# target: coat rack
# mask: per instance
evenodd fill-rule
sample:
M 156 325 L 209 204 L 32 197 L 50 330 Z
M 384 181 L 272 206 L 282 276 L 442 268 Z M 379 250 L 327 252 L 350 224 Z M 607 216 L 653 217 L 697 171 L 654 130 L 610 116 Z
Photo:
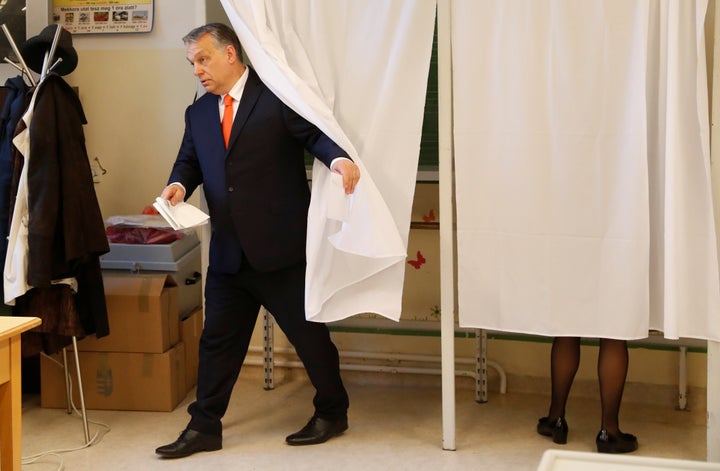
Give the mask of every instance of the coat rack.
M 90 439 L 87 414 L 85 405 L 76 336 L 72 336 L 72 341 L 76 372 L 78 385 L 85 442 L 85 445 L 90 445 Z M 2 24 L 0 26 L 17 58 L 19 62 L 19 66 L 5 56 L 4 61 L 16 68 L 27 76 L 33 87 L 40 83 L 35 81 L 30 70 L 24 60 L 6 25 Z M 59 24 L 56 29 L 50 49 L 45 54 L 40 77 L 40 82 L 44 80 L 48 73 L 62 61 L 62 58 L 58 58 L 51 66 L 48 66 L 52 60 L 55 54 L 57 43 L 59 39 L 61 26 Z M 67 410 L 68 414 L 72 414 L 71 380 L 68 366 L 67 353 L 67 349 L 63 347 L 63 364 L 65 377 L 67 396 Z

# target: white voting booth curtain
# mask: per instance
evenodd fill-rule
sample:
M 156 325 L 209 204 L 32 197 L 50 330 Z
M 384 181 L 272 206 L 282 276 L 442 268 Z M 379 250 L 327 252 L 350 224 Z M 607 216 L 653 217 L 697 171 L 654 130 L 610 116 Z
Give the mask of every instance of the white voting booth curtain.
M 652 68 L 648 77 L 649 143 L 651 235 L 650 296 L 650 327 L 664 332 L 666 338 L 688 337 L 715 340 L 720 339 L 720 286 L 717 261 L 717 248 L 711 189 L 709 107 L 704 26 L 708 1 L 680 1 L 651 1 L 649 49 L 654 56 L 648 61 Z
M 707 1 L 545 0 L 457 0 L 453 3 L 452 32 L 458 258 L 458 301 L 461 326 L 546 335 L 567 335 L 632 339 L 647 337 L 649 329 L 662 330 L 667 338 L 690 337 L 720 340 L 720 296 L 710 183 L 708 113 L 703 24 Z
M 344 196 L 339 177 L 320 164 L 314 165 L 307 239 L 306 314 L 309 320 L 326 322 L 342 319 L 358 313 L 373 312 L 394 320 L 400 317 L 405 257 L 416 174 L 427 80 L 432 45 L 435 11 L 435 1 L 393 0 L 372 0 L 359 2 L 350 0 L 220 0 L 253 66 L 267 86 L 287 104 L 322 130 L 345 149 L 361 169 L 362 175 L 354 195 Z

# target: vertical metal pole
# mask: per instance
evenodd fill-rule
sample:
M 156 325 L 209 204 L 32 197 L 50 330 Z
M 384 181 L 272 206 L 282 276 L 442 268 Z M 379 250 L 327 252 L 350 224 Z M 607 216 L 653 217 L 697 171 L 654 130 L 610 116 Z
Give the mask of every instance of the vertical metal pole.
M 720 403 L 717 399 L 720 392 L 720 342 L 715 342 L 709 341 L 707 349 L 707 387 L 706 391 L 707 399 L 707 415 L 708 419 L 707 428 L 707 461 L 712 462 L 720 462 Z
M 438 96 L 439 186 L 441 278 L 441 358 L 443 445 L 443 450 L 455 450 L 455 354 L 454 347 L 455 313 L 454 297 L 455 289 L 453 180 L 452 105 L 451 18 L 450 0 L 437 0 L 438 50 Z
M 49 51 L 45 51 L 44 57 L 40 75 L 39 82 L 43 81 L 46 75 L 48 66 L 48 63 L 50 59 L 49 55 Z
M 81 411 L 85 441 L 86 445 L 90 443 L 90 439 L 88 426 L 88 422 L 84 398 L 84 394 L 80 366 L 79 357 L 77 345 L 77 340 L 74 335 L 72 338 L 73 349 L 75 360 L 75 364 L 77 377 L 79 398 L 80 398 Z
M 483 403 L 488 402 L 487 366 L 487 331 L 484 329 L 476 329 L 476 373 L 477 377 L 476 384 L 476 402 Z
M 71 378 L 70 373 L 67 356 L 67 349 L 63 348 L 62 352 L 63 358 L 63 369 L 64 373 L 66 390 L 67 408 L 67 413 L 70 414 L 72 413 L 71 400 L 71 396 L 72 392 L 71 387 Z
M 720 8 L 715 4 L 714 28 L 712 86 L 711 95 L 712 110 L 711 115 L 711 173 L 713 193 L 713 199 L 716 217 L 715 221 L 716 231 L 720 230 L 720 222 L 718 218 L 720 206 L 720 169 L 717 164 L 720 160 L 719 150 L 720 136 L 718 129 L 714 124 L 720 117 Z M 707 350 L 707 383 L 706 387 L 707 403 L 707 461 L 720 462 L 720 403 L 717 399 L 720 395 L 720 342 L 708 341 Z
M 687 346 L 681 346 L 679 349 L 679 367 L 678 390 L 678 410 L 686 410 L 687 406 Z
M 50 50 L 46 52 L 46 53 L 41 71 L 41 81 L 45 78 L 48 72 L 48 68 L 52 62 L 54 57 L 62 26 L 58 24 L 56 27 L 55 32 L 51 46 Z
M 264 364 L 264 379 L 265 383 L 264 388 L 266 390 L 274 390 L 274 320 L 271 314 L 263 306 L 263 330 L 264 352 L 264 356 L 263 360 Z

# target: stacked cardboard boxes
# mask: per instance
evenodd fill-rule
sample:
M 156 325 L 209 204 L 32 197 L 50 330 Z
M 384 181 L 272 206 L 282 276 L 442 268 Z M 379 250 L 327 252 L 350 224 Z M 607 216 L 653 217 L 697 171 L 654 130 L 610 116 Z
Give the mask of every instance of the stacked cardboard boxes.
M 78 349 L 85 404 L 87 409 L 171 411 L 183 400 L 196 383 L 199 339 L 202 328 L 203 318 L 199 296 L 192 311 L 181 318 L 179 314 L 177 283 L 170 274 L 155 272 L 135 273 L 112 271 L 103 271 L 103 279 L 111 334 L 100 339 L 90 336 L 78 342 Z M 64 408 L 68 404 L 61 355 L 41 358 L 41 407 Z M 79 406 L 77 383 L 73 381 L 73 401 Z M 74 363 L 69 355 L 71 378 L 76 378 Z

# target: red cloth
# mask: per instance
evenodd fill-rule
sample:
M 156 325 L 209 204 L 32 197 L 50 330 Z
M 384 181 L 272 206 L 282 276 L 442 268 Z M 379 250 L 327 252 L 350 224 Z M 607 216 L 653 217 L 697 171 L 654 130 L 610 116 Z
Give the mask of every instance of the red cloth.
M 183 237 L 183 233 L 169 228 L 142 227 L 125 225 L 120 224 L 106 227 L 106 234 L 109 242 L 114 243 L 139 244 L 168 244 Z

